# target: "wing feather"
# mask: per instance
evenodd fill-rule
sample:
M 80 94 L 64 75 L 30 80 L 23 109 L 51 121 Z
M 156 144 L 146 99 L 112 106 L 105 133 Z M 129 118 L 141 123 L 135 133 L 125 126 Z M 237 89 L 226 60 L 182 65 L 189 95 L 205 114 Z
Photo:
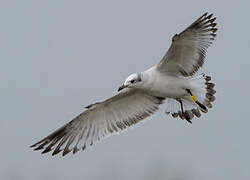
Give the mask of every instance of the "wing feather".
M 52 156 L 61 152 L 63 156 L 67 154 L 73 150 L 73 154 L 79 151 L 80 148 L 84 150 L 87 146 L 91 146 L 95 142 L 113 133 L 118 132 L 140 121 L 149 116 L 158 110 L 158 106 L 162 103 L 164 99 L 151 96 L 142 92 L 138 90 L 132 89 L 125 89 L 118 94 L 102 102 L 93 104 L 89 106 L 87 110 L 82 113 L 70 122 L 57 130 L 45 138 L 31 146 L 35 150 L 39 150 L 44 149 L 41 153 L 46 153 L 53 150 Z
M 191 76 L 195 74 L 204 63 L 204 61 L 208 47 L 211 45 L 216 36 L 215 32 L 217 31 L 216 24 L 214 22 L 217 18 L 212 18 L 213 14 L 208 15 L 208 13 L 205 13 L 187 28 L 182 32 L 180 34 L 176 34 L 172 39 L 172 43 L 169 49 L 166 54 L 157 66 L 160 71 L 166 73 L 173 75 L 180 76 L 180 75 L 185 76 Z

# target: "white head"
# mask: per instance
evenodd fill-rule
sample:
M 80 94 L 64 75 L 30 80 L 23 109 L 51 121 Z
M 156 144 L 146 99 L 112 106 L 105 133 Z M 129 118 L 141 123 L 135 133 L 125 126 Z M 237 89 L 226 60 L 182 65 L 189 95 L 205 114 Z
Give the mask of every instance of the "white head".
M 132 74 L 126 78 L 125 82 L 124 83 L 121 87 L 119 87 L 118 91 L 119 91 L 125 88 L 140 88 L 142 86 L 143 80 L 143 74 L 141 73 L 134 73 Z

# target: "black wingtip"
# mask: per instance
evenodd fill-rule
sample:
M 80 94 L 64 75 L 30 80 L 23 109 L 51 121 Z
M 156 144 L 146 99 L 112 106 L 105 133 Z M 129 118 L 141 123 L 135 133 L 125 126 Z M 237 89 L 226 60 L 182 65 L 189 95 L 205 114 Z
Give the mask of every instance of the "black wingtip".
M 206 17 L 208 18 L 209 20 L 213 15 L 213 13 L 212 13 Z
M 36 146 L 36 145 L 37 144 L 34 144 L 28 147 L 33 148 Z
M 73 149 L 73 154 L 76 154 L 79 150 L 80 149 L 75 146 Z
M 71 151 L 63 151 L 62 156 L 63 157 Z
M 33 148 L 37 146 L 43 142 L 43 140 L 40 140 L 42 141 L 36 142 L 36 143 L 31 145 L 30 148 Z
M 204 17 L 207 16 L 208 12 L 206 12 L 200 17 Z
M 53 151 L 52 156 L 53 156 L 61 152 L 63 150 L 59 149 L 57 149 Z
M 46 147 L 48 148 L 44 148 L 46 149 L 40 153 L 43 154 L 44 154 L 49 152 L 53 149 Z
M 43 149 L 43 146 L 38 146 L 38 147 L 33 150 L 35 151 Z

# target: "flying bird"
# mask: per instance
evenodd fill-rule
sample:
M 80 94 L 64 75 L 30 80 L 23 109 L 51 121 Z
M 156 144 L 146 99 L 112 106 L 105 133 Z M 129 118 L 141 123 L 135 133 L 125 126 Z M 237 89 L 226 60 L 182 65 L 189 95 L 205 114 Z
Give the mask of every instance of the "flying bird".
M 199 71 L 203 65 L 207 50 L 216 36 L 217 29 L 215 19 L 212 14 L 205 13 L 182 32 L 173 36 L 171 45 L 166 54 L 158 64 L 142 72 L 132 74 L 128 76 L 116 95 L 103 101 L 92 104 L 86 107 L 86 110 L 76 117 L 71 121 L 40 141 L 30 146 L 36 150 L 43 150 L 42 153 L 53 151 L 52 155 L 55 155 L 62 151 L 63 156 L 72 151 L 73 155 L 81 149 L 83 150 L 94 143 L 109 135 L 120 131 L 141 121 L 151 115 L 159 109 L 159 104 L 168 103 L 171 108 L 166 112 L 176 118 L 178 117 L 190 123 L 194 117 L 199 118 L 202 112 L 207 113 L 212 106 L 211 102 L 215 100 L 215 92 L 214 88 L 215 84 L 211 82 L 211 77 Z

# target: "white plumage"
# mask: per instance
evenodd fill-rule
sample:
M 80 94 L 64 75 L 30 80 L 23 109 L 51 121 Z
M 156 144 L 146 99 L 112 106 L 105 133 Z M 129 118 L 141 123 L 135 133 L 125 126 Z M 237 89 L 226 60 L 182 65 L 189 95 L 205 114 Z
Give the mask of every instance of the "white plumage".
M 143 72 L 137 73 L 130 75 L 119 89 L 120 93 L 106 100 L 87 106 L 85 111 L 75 118 L 70 122 L 57 130 L 45 138 L 31 146 L 38 150 L 43 149 L 42 153 L 46 153 L 52 150 L 54 155 L 62 151 L 63 156 L 71 151 L 75 153 L 80 149 L 84 149 L 88 146 L 108 135 L 122 130 L 142 120 L 157 111 L 159 107 L 164 101 L 169 103 L 168 113 L 172 114 L 173 117 L 179 117 L 186 120 L 191 123 L 191 119 L 195 116 L 200 117 L 200 110 L 207 113 L 207 109 L 212 107 L 211 102 L 215 100 L 214 93 L 215 95 L 214 84 L 209 82 L 211 77 L 196 73 L 203 64 L 207 49 L 211 44 L 215 37 L 216 27 L 215 18 L 205 13 L 185 30 L 172 38 L 172 44 L 168 51 L 159 64 Z

